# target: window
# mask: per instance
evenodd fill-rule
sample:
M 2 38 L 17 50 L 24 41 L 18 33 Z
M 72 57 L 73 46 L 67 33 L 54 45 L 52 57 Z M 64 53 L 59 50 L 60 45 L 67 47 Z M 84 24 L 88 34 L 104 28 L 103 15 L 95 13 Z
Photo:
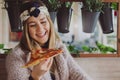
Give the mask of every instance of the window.
M 104 52 L 100 50 L 92 50 L 92 52 L 86 51 L 84 51 L 83 46 L 86 46 L 92 49 L 94 48 L 98 48 L 96 44 L 96 42 L 98 42 L 103 45 L 105 46 L 103 47 L 110 47 L 114 49 L 114 50 L 117 50 L 117 19 L 118 15 L 116 15 L 116 10 L 114 10 L 112 9 L 113 26 L 113 28 L 114 31 L 113 32 L 108 34 L 104 34 L 102 31 L 101 26 L 98 19 L 97 24 L 93 33 L 87 33 L 83 32 L 82 18 L 81 13 L 81 6 L 82 8 L 81 2 L 74 2 L 73 6 L 72 4 L 73 12 L 71 20 L 70 26 L 69 30 L 71 31 L 68 33 L 58 33 L 60 34 L 62 39 L 64 43 L 66 43 L 67 46 L 71 45 L 75 46 L 79 51 L 80 49 L 81 54 L 92 54 L 90 53 L 95 54 L 117 54 L 117 52 L 115 51 L 116 52 L 109 51 L 105 52 L 107 51 Z

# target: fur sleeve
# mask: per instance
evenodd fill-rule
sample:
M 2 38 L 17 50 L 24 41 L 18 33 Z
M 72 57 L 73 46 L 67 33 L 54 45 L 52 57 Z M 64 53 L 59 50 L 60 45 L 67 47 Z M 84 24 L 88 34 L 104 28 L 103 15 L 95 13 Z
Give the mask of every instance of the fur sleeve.
M 25 55 L 21 55 L 22 53 L 22 51 L 17 50 L 13 50 L 12 53 L 11 52 L 8 56 L 7 54 L 6 62 L 6 66 L 8 77 L 7 75 L 8 80 L 28 80 L 30 75 L 28 69 L 26 68 L 22 68 L 22 67 L 25 63 L 24 59 L 22 58 L 26 56 Z

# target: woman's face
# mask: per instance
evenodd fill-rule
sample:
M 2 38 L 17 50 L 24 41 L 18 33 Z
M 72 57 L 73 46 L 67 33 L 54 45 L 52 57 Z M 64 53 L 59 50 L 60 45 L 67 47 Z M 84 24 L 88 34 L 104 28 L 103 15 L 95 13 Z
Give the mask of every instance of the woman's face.
M 50 31 L 50 25 L 48 20 L 46 16 L 47 15 L 41 14 L 37 17 L 33 17 L 33 16 L 28 19 L 27 22 L 27 26 L 29 27 L 28 30 L 31 38 L 33 38 L 33 39 L 41 44 L 43 44 L 47 42 L 49 37 Z

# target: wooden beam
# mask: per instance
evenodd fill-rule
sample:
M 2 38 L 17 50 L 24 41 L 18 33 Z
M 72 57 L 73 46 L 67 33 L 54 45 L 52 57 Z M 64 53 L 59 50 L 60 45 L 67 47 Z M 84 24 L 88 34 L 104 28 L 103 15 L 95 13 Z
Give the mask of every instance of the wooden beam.
M 82 2 L 84 0 L 61 0 L 59 1 L 66 2 L 68 1 L 73 2 Z
M 118 12 L 117 25 L 117 51 L 119 58 L 120 56 L 120 0 L 119 2 L 118 8 Z
M 59 0 L 63 2 L 69 1 L 72 2 L 81 2 L 85 0 Z M 119 2 L 119 0 L 102 0 L 102 2 Z
M 91 54 L 80 54 L 80 57 L 118 57 L 118 54 L 99 54 L 95 53 L 93 54 L 89 53 Z
M 119 2 L 119 0 L 102 0 L 102 2 Z

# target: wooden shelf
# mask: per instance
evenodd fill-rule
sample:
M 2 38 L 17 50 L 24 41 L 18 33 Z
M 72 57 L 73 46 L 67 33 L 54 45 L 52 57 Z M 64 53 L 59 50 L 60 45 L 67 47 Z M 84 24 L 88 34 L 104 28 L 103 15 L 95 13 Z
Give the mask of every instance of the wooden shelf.
M 118 54 L 80 54 L 80 57 L 118 57 Z
M 102 0 L 102 2 L 119 2 L 119 0 Z
M 72 2 L 81 2 L 85 0 L 59 0 L 63 2 L 69 1 Z M 119 2 L 119 0 L 100 0 L 103 2 Z

